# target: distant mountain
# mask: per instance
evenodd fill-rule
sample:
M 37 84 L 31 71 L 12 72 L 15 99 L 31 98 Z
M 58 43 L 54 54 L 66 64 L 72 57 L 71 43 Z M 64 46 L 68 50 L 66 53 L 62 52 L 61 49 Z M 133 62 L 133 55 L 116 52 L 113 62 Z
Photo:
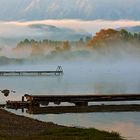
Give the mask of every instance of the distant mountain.
M 0 47 L 5 45 L 12 46 L 13 46 L 18 42 L 25 39 L 25 38 L 39 40 L 47 39 L 50 40 L 61 40 L 61 41 L 65 40 L 69 40 L 73 41 L 87 38 L 87 37 L 91 37 L 92 35 L 84 31 L 76 31 L 72 29 L 53 26 L 52 25 L 40 24 L 32 24 L 22 27 L 23 26 L 18 26 L 18 30 L 17 31 L 17 26 L 13 26 L 8 28 L 10 29 L 6 32 L 0 35 Z M 5 29 L 7 27 L 6 25 Z
M 88 33 L 83 31 L 77 31 L 67 28 L 62 28 L 50 25 L 42 24 L 31 24 L 33 25 L 29 25 L 29 29 L 30 28 L 34 30 L 37 30 L 38 34 L 39 32 L 43 35 L 42 38 L 46 37 L 45 38 L 47 39 L 54 40 L 80 40 L 82 38 L 91 37 L 91 34 Z
M 140 4 L 140 0 L 0 0 L 0 20 L 32 20 L 53 19 L 102 19 L 107 19 L 111 20 L 122 19 L 127 19 L 140 20 L 140 14 L 139 16 L 140 10 L 139 6 Z

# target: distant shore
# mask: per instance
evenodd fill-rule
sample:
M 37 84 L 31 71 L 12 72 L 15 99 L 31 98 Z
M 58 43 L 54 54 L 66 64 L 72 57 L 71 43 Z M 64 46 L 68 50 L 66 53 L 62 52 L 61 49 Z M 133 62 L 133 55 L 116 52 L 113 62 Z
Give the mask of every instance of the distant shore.
M 123 140 L 119 134 L 115 132 L 111 132 L 111 133 L 103 131 L 100 131 L 93 128 L 89 129 L 78 128 L 72 127 L 67 127 L 55 124 L 51 122 L 44 122 L 26 117 L 22 116 L 16 115 L 7 111 L 3 109 L 0 109 L 0 139 L 3 140 L 27 140 L 33 139 L 36 140 L 46 140 L 44 139 L 51 140 L 65 140 L 63 139 L 72 140 L 87 140 L 85 139 L 94 140 L 103 140 L 107 138 L 109 140 Z

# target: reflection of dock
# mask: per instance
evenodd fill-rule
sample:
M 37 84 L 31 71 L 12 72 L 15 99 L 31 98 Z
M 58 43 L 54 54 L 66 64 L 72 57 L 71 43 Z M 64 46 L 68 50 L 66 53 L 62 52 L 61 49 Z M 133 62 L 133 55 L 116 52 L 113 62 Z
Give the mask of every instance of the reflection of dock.
M 23 101 L 8 101 L 7 100 L 6 105 L 7 108 L 16 109 L 28 108 L 30 103 L 31 102 Z
M 28 108 L 26 112 L 30 114 L 55 114 L 72 113 L 82 113 L 99 112 L 139 112 L 140 110 L 140 105 L 134 104 L 135 105 L 130 105 L 131 104 L 127 105 L 94 105 L 85 107 L 83 106 L 79 107 L 71 106 L 63 106 L 47 107 L 32 107 Z
M 63 74 L 63 70 L 61 66 L 58 66 L 56 70 L 54 71 L 0 71 L 0 76 L 30 76 L 30 75 L 34 76 L 38 75 L 36 76 L 41 76 L 44 75 L 42 76 L 49 75 L 57 75 L 55 76 L 59 75 L 58 76 Z

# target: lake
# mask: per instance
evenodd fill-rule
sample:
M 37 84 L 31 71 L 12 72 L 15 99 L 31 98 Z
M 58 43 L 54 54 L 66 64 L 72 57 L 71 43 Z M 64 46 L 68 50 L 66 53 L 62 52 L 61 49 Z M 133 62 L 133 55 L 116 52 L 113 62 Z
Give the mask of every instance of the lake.
M 7 100 L 21 100 L 21 96 L 25 94 L 42 95 L 60 95 L 91 94 L 118 94 L 122 93 L 126 94 L 133 93 L 140 93 L 140 64 L 134 60 L 133 64 L 131 61 L 111 62 L 107 62 L 103 61 L 99 63 L 97 63 L 90 61 L 86 62 L 82 61 L 69 61 L 65 62 L 61 62 L 35 65 L 31 64 L 29 65 L 1 66 L 0 70 L 55 70 L 58 65 L 62 65 L 64 72 L 64 76 L 19 76 L 21 77 L 15 76 L 5 76 L 0 77 L 0 89 L 6 89 L 15 90 L 17 93 L 11 93 L 9 97 L 4 97 L 1 93 L 0 98 L 0 102 L 3 103 Z M 108 113 L 77 113 L 57 114 L 35 115 L 31 115 L 23 113 L 19 110 L 19 111 L 10 110 L 10 111 L 27 116 L 41 120 L 46 121 L 53 122 L 58 124 L 70 126 L 87 127 L 94 127 L 98 129 L 112 131 L 116 131 L 120 133 L 124 137 L 130 140 L 136 140 L 140 139 L 140 112 L 126 112 L 114 113 L 116 112 Z M 125 103 L 131 103 L 129 102 L 122 102 Z M 132 102 L 135 103 L 140 103 L 140 102 Z

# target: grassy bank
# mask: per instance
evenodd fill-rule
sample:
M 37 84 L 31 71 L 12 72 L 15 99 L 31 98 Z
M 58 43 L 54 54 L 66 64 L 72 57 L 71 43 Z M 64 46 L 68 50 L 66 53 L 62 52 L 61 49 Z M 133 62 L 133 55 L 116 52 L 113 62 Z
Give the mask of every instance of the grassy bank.
M 93 128 L 91 129 L 84 129 L 80 128 L 66 127 L 62 126 L 52 123 L 48 123 L 40 121 L 25 117 L 16 115 L 0 109 L 0 140 L 122 140 L 122 139 L 119 134 L 114 132 L 110 133 L 109 132 L 101 131 L 98 130 Z
M 122 138 L 120 138 L 119 134 L 115 133 L 110 133 L 103 131 L 99 131 L 95 129 L 87 129 L 71 128 L 61 128 L 57 129 L 51 129 L 47 130 L 49 129 L 44 130 L 44 132 L 37 135 L 28 136 L 24 137 L 19 136 L 13 137 L 15 136 L 11 137 L 1 136 L 0 139 L 3 140 L 26 140 L 24 139 L 29 140 L 122 140 Z

